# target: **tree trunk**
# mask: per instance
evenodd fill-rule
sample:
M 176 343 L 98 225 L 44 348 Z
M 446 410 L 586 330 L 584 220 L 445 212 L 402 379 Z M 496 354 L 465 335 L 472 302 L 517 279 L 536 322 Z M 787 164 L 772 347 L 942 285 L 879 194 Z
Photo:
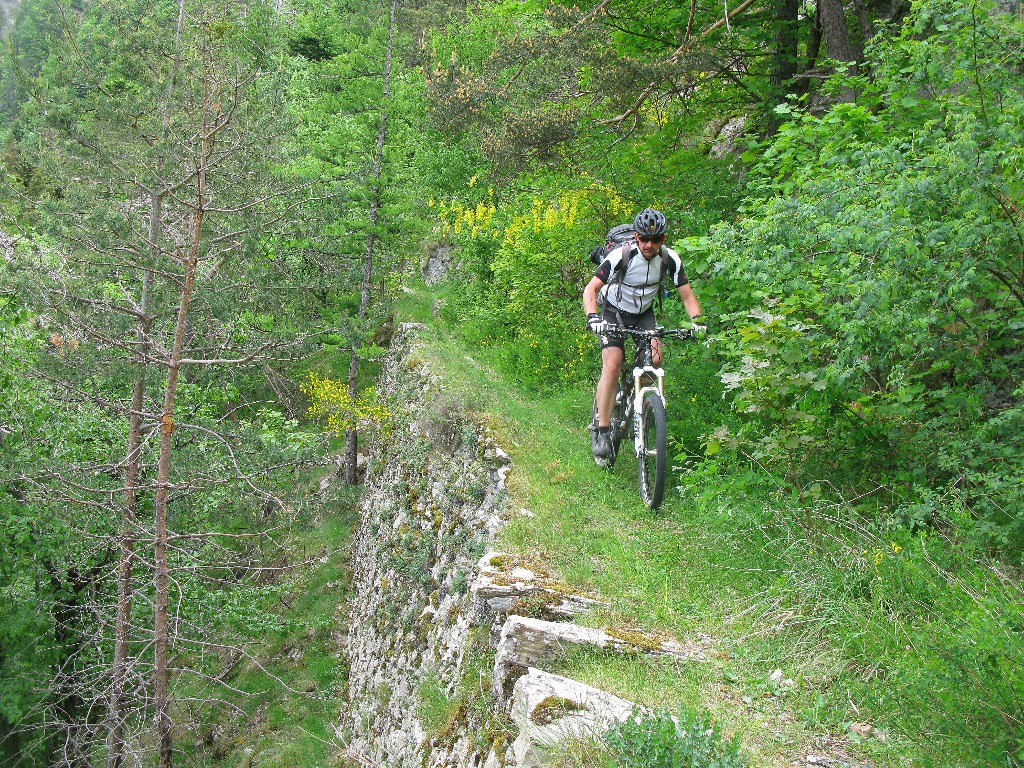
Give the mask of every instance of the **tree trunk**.
M 817 65 L 822 39 L 822 33 L 820 12 L 816 12 L 814 16 L 806 48 L 806 58 L 802 66 L 801 71 L 809 76 L 798 78 L 798 84 L 795 90 L 800 94 L 808 93 L 813 90 L 813 81 L 809 75 Z
M 125 474 L 125 506 L 121 534 L 111 691 L 109 701 L 107 747 L 107 768 L 123 768 L 125 756 L 124 729 L 126 705 L 124 688 L 128 667 L 128 647 L 133 595 L 133 570 L 135 555 L 135 531 L 138 507 L 138 484 L 142 459 L 142 429 L 150 332 L 152 321 L 148 316 L 154 279 L 152 270 L 147 269 L 144 274 L 139 305 L 140 323 L 137 332 L 139 351 L 137 355 L 137 377 L 134 384 L 129 425 L 129 440 Z M 162 204 L 164 192 L 160 187 L 164 160 L 160 157 L 153 182 L 148 237 L 148 249 L 154 262 L 160 251 L 159 241 L 162 231 Z M 180 63 L 181 41 L 185 15 L 184 0 L 179 0 L 173 63 L 166 89 L 162 123 L 165 139 L 170 123 L 170 109 Z
M 772 65 L 770 75 L 770 96 L 769 107 L 785 102 L 788 90 L 793 86 L 792 81 L 797 72 L 798 64 L 798 20 L 799 0 L 773 0 L 773 44 Z M 773 134 L 779 126 L 779 117 L 769 112 L 767 130 L 768 134 Z
M 829 58 L 841 62 L 847 62 L 855 65 L 857 61 L 857 53 L 851 41 L 843 7 L 842 0 L 819 0 L 818 8 L 821 19 L 822 34 L 826 45 Z M 852 88 L 844 88 L 838 97 L 838 101 L 849 103 L 854 101 L 856 95 Z
M 145 360 L 151 323 L 144 317 L 136 334 L 140 347 L 137 359 L 138 368 L 134 385 L 129 424 L 129 442 L 126 460 L 124 496 L 125 500 L 120 541 L 120 556 L 118 566 L 117 593 L 113 662 L 108 716 L 107 759 L 108 768 L 122 768 L 124 761 L 124 720 L 126 707 L 124 688 L 128 665 L 128 647 L 133 595 L 133 570 L 135 555 L 135 532 L 139 499 L 138 484 L 140 473 L 143 436 L 142 429 L 147 367 Z M 161 196 L 154 193 L 151 209 L 150 242 L 155 245 L 159 230 Z M 145 317 L 148 311 L 153 280 L 151 270 L 144 275 L 139 312 Z
M 862 42 L 860 53 L 860 60 L 864 61 L 864 55 L 863 44 L 865 44 L 875 35 L 875 29 L 868 12 L 865 0 L 853 0 L 853 7 L 856 13 L 860 30 Z
M 810 37 L 807 45 L 805 71 L 816 66 L 820 51 L 822 39 L 822 31 L 820 13 L 815 14 L 815 15 Z
M 784 98 L 783 90 L 796 73 L 798 64 L 798 18 L 799 0 L 776 0 L 773 4 L 773 54 L 770 81 L 775 97 L 779 100 L 779 94 Z
M 827 49 L 828 55 L 831 59 L 842 62 L 856 62 L 856 54 L 851 42 L 844 11 L 841 0 L 818 0 L 818 11 L 820 15 L 822 32 Z
M 199 192 L 200 202 L 193 216 L 192 231 L 193 242 L 186 263 L 175 329 L 174 341 L 169 362 L 161 422 L 161 437 L 158 462 L 155 507 L 155 564 L 156 568 L 154 693 L 158 734 L 158 768 L 172 768 L 172 742 L 168 677 L 169 627 L 169 576 L 167 514 L 172 436 L 174 429 L 174 405 L 184 343 L 185 331 L 195 280 L 204 211 L 203 199 L 205 195 L 205 170 L 199 172 Z M 204 139 L 203 159 L 207 157 Z
M 191 240 L 185 261 L 173 343 L 169 360 L 163 410 L 161 418 L 162 431 L 158 458 L 155 509 L 155 568 L 156 572 L 154 693 L 158 736 L 158 768 L 172 768 L 172 741 L 168 671 L 169 633 L 168 611 L 169 605 L 169 582 L 167 510 L 175 398 L 198 263 L 206 204 L 206 169 L 210 166 L 214 117 L 210 110 L 218 108 L 211 104 L 212 87 L 208 70 L 203 87 L 203 115 L 196 169 L 196 198 L 190 234 Z
M 372 183 L 366 244 L 364 252 L 363 268 L 358 315 L 360 330 L 368 315 L 372 286 L 375 233 L 380 211 L 381 184 L 383 153 L 387 134 L 388 104 L 390 97 L 391 73 L 395 23 L 398 0 L 392 0 L 389 15 L 388 42 L 386 47 L 382 101 L 372 169 Z M 355 485 L 357 480 L 358 437 L 355 428 L 346 431 L 345 468 L 343 480 L 346 484 Z M 353 339 L 347 385 L 349 397 L 354 400 L 358 394 L 359 339 Z

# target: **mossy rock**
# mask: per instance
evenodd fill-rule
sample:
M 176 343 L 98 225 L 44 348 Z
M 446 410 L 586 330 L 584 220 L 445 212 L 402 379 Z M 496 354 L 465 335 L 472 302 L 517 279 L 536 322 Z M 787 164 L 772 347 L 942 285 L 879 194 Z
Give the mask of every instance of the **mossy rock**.
M 579 711 L 585 711 L 586 707 L 571 700 L 556 696 L 549 696 L 540 702 L 533 710 L 530 715 L 530 720 L 539 725 L 548 725 L 555 721 Z

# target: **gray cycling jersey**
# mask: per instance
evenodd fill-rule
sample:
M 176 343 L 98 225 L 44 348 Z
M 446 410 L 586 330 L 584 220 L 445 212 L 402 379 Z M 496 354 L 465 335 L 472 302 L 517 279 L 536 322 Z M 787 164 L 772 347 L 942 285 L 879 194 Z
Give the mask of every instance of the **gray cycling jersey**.
M 608 285 L 602 289 L 605 303 L 623 312 L 639 314 L 649 309 L 657 296 L 662 268 L 663 259 L 667 259 L 666 273 L 677 287 L 687 284 L 687 279 L 677 252 L 664 246 L 649 262 L 643 257 L 635 243 L 626 243 L 609 253 L 596 272 L 596 276 Z M 625 267 L 625 273 L 620 281 L 614 283 L 610 278 Z

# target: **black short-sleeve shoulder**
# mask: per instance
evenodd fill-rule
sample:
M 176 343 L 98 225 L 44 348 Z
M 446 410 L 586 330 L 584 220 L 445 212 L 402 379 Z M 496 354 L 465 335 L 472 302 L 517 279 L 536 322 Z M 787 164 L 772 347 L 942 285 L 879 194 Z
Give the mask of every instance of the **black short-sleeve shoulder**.
M 666 260 L 666 267 L 667 274 L 671 276 L 676 287 L 680 287 L 688 284 L 688 280 L 680 258 L 677 252 L 670 248 L 665 247 L 661 253 Z
M 628 255 L 631 244 L 626 243 L 611 250 L 599 266 L 594 276 L 607 284 L 615 271 L 623 269 L 628 260 Z

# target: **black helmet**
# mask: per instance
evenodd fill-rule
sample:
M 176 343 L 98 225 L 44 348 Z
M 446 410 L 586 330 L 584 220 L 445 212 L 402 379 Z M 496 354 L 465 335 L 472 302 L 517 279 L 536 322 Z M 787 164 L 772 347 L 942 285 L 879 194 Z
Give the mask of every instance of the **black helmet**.
M 632 226 L 638 235 L 651 236 L 661 236 L 665 234 L 667 229 L 667 223 L 664 215 L 660 212 L 651 208 L 647 208 L 636 215 Z

